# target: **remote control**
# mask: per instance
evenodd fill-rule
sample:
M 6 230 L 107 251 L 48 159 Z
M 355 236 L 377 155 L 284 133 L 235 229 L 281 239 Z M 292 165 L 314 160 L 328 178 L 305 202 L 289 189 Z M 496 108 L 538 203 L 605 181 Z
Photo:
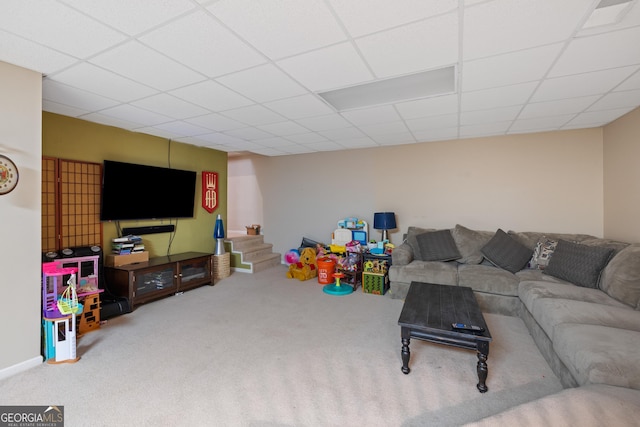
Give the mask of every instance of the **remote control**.
M 451 327 L 455 330 L 462 331 L 466 331 L 474 333 L 480 333 L 484 332 L 484 328 L 474 325 L 468 325 L 460 323 L 453 323 Z

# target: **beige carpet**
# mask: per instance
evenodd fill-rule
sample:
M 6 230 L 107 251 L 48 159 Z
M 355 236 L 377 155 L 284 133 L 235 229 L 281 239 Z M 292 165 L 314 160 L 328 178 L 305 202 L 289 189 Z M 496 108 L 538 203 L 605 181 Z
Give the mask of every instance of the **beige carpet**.
M 489 358 L 488 393 L 480 394 L 476 388 L 476 356 L 473 352 L 412 340 L 411 374 L 401 373 L 399 316 L 403 301 L 358 292 L 340 297 L 326 295 L 315 281 L 302 282 L 285 278 L 286 267 L 280 266 L 254 275 L 235 273 L 211 287 L 205 287 L 138 307 L 135 312 L 112 319 L 99 330 L 85 335 L 78 340 L 79 363 L 58 365 L 45 364 L 0 382 L 0 404 L 43 405 L 64 405 L 68 426 L 214 425 L 235 426 L 430 426 L 465 424 L 563 389 L 545 362 L 520 319 L 496 315 L 485 315 L 493 337 Z

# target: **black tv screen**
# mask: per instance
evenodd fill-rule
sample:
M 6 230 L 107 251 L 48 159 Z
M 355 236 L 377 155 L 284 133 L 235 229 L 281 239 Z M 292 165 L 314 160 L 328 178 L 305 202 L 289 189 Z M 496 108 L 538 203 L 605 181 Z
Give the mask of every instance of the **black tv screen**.
M 185 218 L 194 216 L 196 181 L 197 172 L 105 160 L 103 167 L 103 176 L 100 219 L 104 221 L 174 218 Z

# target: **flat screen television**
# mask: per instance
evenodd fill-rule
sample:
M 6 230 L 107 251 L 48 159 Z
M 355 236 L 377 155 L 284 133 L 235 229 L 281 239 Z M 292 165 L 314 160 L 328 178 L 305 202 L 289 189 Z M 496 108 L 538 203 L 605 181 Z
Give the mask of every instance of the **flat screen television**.
M 192 171 L 182 170 L 105 160 L 103 166 L 103 175 L 100 218 L 102 221 L 178 218 L 189 218 L 194 216 L 195 195 L 196 187 L 196 172 Z

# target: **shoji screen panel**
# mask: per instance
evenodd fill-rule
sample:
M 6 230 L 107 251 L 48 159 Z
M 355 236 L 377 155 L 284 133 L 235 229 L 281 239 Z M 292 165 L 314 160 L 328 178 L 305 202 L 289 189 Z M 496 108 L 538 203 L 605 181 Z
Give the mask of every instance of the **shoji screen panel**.
M 57 230 L 58 228 L 56 210 L 57 190 L 57 159 L 44 157 L 42 161 L 42 227 L 41 238 L 42 252 L 54 251 L 58 249 L 58 237 Z

